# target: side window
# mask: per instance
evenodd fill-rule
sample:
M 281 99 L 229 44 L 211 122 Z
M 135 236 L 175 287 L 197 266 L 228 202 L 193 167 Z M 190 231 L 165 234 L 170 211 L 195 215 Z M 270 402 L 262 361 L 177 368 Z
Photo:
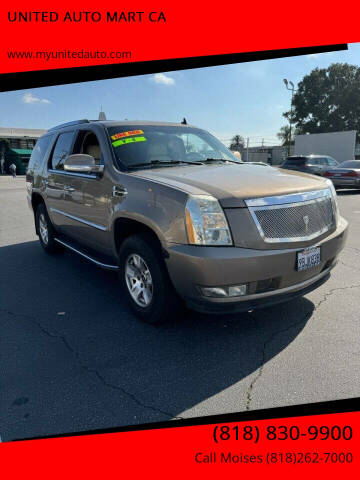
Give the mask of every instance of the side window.
M 90 155 L 95 158 L 96 162 L 100 165 L 104 164 L 103 157 L 99 141 L 96 135 L 92 131 L 88 131 L 80 130 L 78 133 L 74 146 L 73 152 L 71 153 L 78 154 L 85 154 Z
M 307 164 L 312 166 L 316 166 L 320 164 L 319 163 L 318 159 L 312 158 L 311 158 L 307 160 Z
M 327 158 L 323 157 L 322 157 L 317 160 L 319 160 L 319 164 L 323 166 L 327 166 L 328 164 Z
M 63 170 L 63 165 L 66 158 L 71 152 L 73 142 L 74 132 L 67 132 L 59 135 L 52 155 L 51 162 L 51 168 L 58 170 Z
M 328 164 L 331 166 L 337 166 L 338 164 L 338 163 L 335 159 L 328 157 Z
M 37 141 L 32 152 L 29 162 L 28 169 L 31 170 L 37 169 L 42 163 L 50 145 L 50 143 L 53 139 L 53 135 L 49 135 L 39 138 Z

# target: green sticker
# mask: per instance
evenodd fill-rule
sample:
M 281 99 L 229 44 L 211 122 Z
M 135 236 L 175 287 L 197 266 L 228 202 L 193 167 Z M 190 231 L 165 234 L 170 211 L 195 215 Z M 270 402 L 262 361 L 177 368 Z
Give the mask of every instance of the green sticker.
M 138 137 L 133 137 L 116 140 L 117 141 L 112 142 L 113 147 L 116 147 L 124 145 L 131 143 L 143 142 L 147 140 L 144 136 L 136 136 Z

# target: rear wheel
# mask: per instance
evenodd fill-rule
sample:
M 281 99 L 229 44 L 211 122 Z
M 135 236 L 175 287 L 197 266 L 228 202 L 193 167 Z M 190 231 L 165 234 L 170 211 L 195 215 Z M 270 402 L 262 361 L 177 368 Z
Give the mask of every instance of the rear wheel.
M 45 205 L 42 203 L 37 207 L 35 215 L 36 227 L 41 245 L 47 253 L 57 253 L 63 250 L 62 249 L 61 246 L 55 242 L 55 232 L 50 220 Z
M 138 317 L 145 322 L 152 324 L 157 324 L 165 322 L 176 316 L 179 311 L 180 301 L 176 294 L 172 285 L 162 257 L 161 250 L 151 235 L 147 234 L 140 234 L 129 237 L 125 240 L 121 246 L 119 252 L 119 274 L 120 284 L 130 306 Z

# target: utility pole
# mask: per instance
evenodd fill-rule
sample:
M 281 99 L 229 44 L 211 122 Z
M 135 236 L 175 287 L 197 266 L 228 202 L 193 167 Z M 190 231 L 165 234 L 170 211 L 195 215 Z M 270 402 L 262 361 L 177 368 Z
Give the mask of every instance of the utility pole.
M 288 151 L 288 157 L 290 154 L 291 147 L 292 131 L 292 124 L 293 104 L 293 99 L 295 88 L 293 82 L 286 79 L 283 80 L 283 81 L 286 87 L 286 89 L 291 91 L 291 104 L 289 120 L 289 132 Z
M 248 163 L 249 159 L 249 137 L 247 137 L 246 152 L 246 160 Z

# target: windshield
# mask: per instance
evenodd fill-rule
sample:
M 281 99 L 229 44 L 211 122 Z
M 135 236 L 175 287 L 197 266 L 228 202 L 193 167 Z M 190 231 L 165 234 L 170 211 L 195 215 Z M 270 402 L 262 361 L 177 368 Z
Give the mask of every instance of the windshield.
M 126 168 L 154 167 L 168 166 L 181 164 L 185 165 L 193 163 L 198 164 L 208 161 L 225 161 L 242 163 L 235 155 L 218 140 L 207 132 L 196 128 L 176 126 L 132 125 L 120 125 L 107 128 L 114 151 L 119 164 Z

